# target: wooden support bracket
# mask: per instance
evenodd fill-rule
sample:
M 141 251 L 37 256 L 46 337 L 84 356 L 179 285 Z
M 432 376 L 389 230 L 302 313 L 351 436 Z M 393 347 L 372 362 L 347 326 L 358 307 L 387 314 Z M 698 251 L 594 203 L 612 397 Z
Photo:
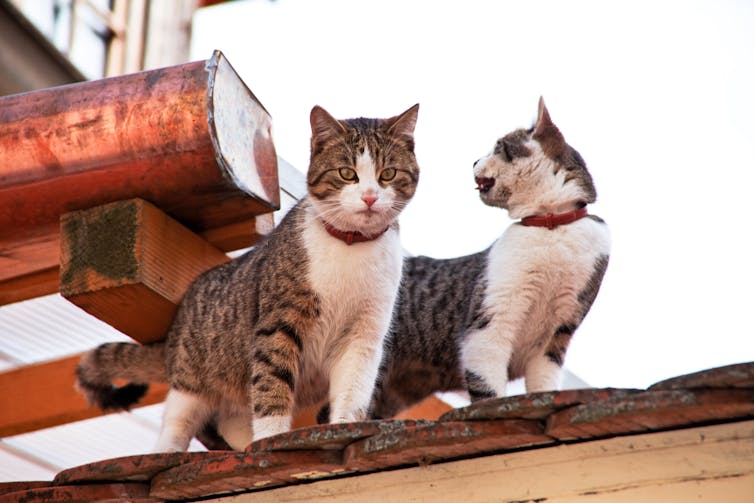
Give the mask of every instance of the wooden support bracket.
M 141 199 L 132 199 L 65 214 L 61 219 L 61 295 L 91 314 L 138 341 L 144 343 L 162 339 L 170 325 L 177 305 L 190 285 L 199 274 L 228 260 L 227 255 L 170 217 L 155 206 Z

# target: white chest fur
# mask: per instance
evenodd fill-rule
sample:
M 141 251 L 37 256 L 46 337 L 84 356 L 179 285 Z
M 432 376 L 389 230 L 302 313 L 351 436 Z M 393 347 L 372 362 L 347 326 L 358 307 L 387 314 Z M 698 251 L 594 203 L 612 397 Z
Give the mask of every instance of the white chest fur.
M 321 398 L 327 390 L 333 367 L 339 364 L 345 351 L 351 346 L 355 338 L 359 338 L 358 344 L 365 344 L 377 350 L 369 359 L 381 358 L 382 344 L 388 328 L 401 276 L 402 264 L 402 254 L 398 231 L 391 228 L 376 240 L 348 245 L 328 234 L 311 210 L 305 216 L 303 237 L 309 260 L 309 280 L 320 301 L 320 317 L 313 334 L 305 342 L 301 386 L 296 396 L 305 397 L 307 402 Z M 356 374 L 363 369 L 353 368 L 352 372 Z M 366 365 L 374 366 L 375 362 L 362 362 Z
M 583 309 L 578 298 L 594 273 L 597 260 L 610 252 L 610 238 L 607 226 L 587 217 L 576 222 L 549 230 L 545 228 L 511 225 L 490 250 L 485 306 L 502 329 L 512 350 L 511 367 L 514 373 L 542 343 L 543 339 L 550 337 L 560 324 L 579 324 Z

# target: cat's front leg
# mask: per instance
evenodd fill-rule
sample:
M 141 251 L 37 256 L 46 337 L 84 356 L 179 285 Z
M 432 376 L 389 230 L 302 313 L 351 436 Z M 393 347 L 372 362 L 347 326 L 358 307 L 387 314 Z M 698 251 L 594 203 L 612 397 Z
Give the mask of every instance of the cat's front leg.
M 560 388 L 562 376 L 562 368 L 568 346 L 576 328 L 576 324 L 566 323 L 559 326 L 543 351 L 529 360 L 526 365 L 524 372 L 527 393 L 556 390 Z
M 294 391 L 298 375 L 303 344 L 297 329 L 293 324 L 282 321 L 264 325 L 255 332 L 250 398 L 252 413 L 252 427 L 253 439 L 257 440 L 290 430 L 294 400 Z
M 336 423 L 358 421 L 365 419 L 369 407 L 383 352 L 384 335 L 387 331 L 389 322 L 384 320 L 377 323 L 372 320 L 364 320 L 353 327 L 347 336 L 349 340 L 341 354 L 331 368 L 329 397 L 331 406 L 330 411 L 330 422 Z
M 470 332 L 461 344 L 461 357 L 467 389 L 472 401 L 505 396 L 508 379 L 508 368 L 512 353 L 512 344 L 506 334 L 506 330 L 496 330 L 489 324 L 486 328 Z

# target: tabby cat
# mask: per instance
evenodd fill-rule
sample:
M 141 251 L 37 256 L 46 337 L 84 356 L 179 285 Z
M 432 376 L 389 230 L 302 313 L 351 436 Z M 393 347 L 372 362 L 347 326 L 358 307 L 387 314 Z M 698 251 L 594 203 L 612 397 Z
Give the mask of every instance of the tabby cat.
M 314 107 L 310 117 L 312 129 L 310 166 L 307 174 L 308 194 L 289 212 L 272 233 L 249 252 L 200 276 L 187 291 L 164 342 L 144 346 L 127 343 L 107 343 L 85 354 L 77 370 L 77 385 L 90 401 L 104 408 L 127 409 L 144 394 L 147 382 L 168 380 L 170 386 L 156 451 L 182 451 L 207 422 L 216 421 L 218 431 L 234 449 L 242 449 L 251 441 L 289 430 L 295 409 L 330 400 L 334 423 L 363 419 L 367 413 L 401 276 L 402 259 L 397 217 L 414 194 L 420 172 L 414 154 L 414 130 L 419 109 L 417 105 L 391 119 L 359 119 L 336 120 L 320 107 Z M 119 388 L 111 384 L 118 377 L 133 383 Z
M 604 221 L 586 212 L 586 205 L 596 200 L 595 186 L 580 154 L 565 142 L 540 98 L 537 120 L 533 128 L 516 130 L 498 140 L 493 150 L 475 163 L 473 171 L 482 202 L 505 209 L 516 222 L 487 250 L 460 258 L 441 260 L 420 256 L 406 259 L 399 298 L 369 415 L 378 418 L 389 417 L 438 390 L 468 390 L 472 401 L 505 395 L 507 381 L 524 376 L 528 393 L 559 388 L 561 369 L 569 342 L 595 299 L 608 263 L 610 236 Z

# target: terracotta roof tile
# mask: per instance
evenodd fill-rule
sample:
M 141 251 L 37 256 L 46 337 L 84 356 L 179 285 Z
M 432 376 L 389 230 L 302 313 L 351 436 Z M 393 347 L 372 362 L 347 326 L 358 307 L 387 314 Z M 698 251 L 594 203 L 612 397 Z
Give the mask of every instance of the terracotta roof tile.
M 613 397 L 623 397 L 643 390 L 605 388 L 607 389 L 580 389 L 534 393 L 494 399 L 481 400 L 465 407 L 454 409 L 441 416 L 440 420 L 452 421 L 504 419 L 543 419 L 558 410 L 580 404 L 604 400 Z
M 17 503 L 22 501 L 26 503 L 53 503 L 57 502 L 76 503 L 89 503 L 93 501 L 111 500 L 120 501 L 127 501 L 139 503 L 148 503 L 160 501 L 149 496 L 149 485 L 144 483 L 116 483 L 112 484 L 93 484 L 83 485 L 46 487 L 24 490 L 0 496 L 0 503 Z
M 168 499 L 188 498 L 229 493 L 241 490 L 267 488 L 275 486 L 326 477 L 345 472 L 341 462 L 341 452 L 334 450 L 303 450 L 297 451 L 250 452 L 231 454 L 224 457 L 193 462 L 159 473 L 152 481 L 152 496 Z
M 52 484 L 48 481 L 19 481 L 17 482 L 4 482 L 0 483 L 0 496 L 5 494 L 34 489 L 48 487 Z
M 530 394 L 482 401 L 447 413 L 437 421 L 393 420 L 323 425 L 299 429 L 253 443 L 243 452 L 216 451 L 133 456 L 103 461 L 65 470 L 56 476 L 54 483 L 42 482 L 0 484 L 0 501 L 85 501 L 120 498 L 135 501 L 157 501 L 149 498 L 168 499 L 201 498 L 231 493 L 260 490 L 309 481 L 373 471 L 525 449 L 535 449 L 571 442 L 754 418 L 754 362 L 713 369 L 659 382 L 646 391 L 627 389 L 588 389 Z
M 482 422 L 440 422 L 408 427 L 388 433 L 379 434 L 351 444 L 344 450 L 344 465 L 352 470 L 371 470 L 405 465 L 426 464 L 441 460 L 456 458 L 490 452 L 553 443 L 552 439 L 543 434 L 543 426 L 539 421 L 516 420 Z
M 546 432 L 550 436 L 563 440 L 598 438 L 613 435 L 659 430 L 708 422 L 750 417 L 754 416 L 754 390 L 742 389 L 729 389 L 701 390 L 679 390 L 647 391 L 642 393 L 579 405 L 555 413 L 548 418 Z
M 396 428 L 400 429 L 407 426 L 422 423 L 414 420 L 387 420 L 385 421 L 369 421 L 339 424 L 329 424 L 297 429 L 289 432 L 260 440 L 251 444 L 248 449 L 252 452 L 309 449 L 322 449 L 341 450 L 350 443 L 363 438 L 388 432 Z
M 113 482 L 148 481 L 155 475 L 160 472 L 179 465 L 210 458 L 214 458 L 224 455 L 221 451 L 203 452 L 157 453 L 124 457 L 105 460 L 76 467 L 62 471 L 54 478 L 53 485 L 66 485 L 78 482 L 105 481 Z
M 651 386 L 648 390 L 686 389 L 707 388 L 754 388 L 754 364 L 750 363 L 741 363 L 737 364 L 714 368 L 661 381 Z

